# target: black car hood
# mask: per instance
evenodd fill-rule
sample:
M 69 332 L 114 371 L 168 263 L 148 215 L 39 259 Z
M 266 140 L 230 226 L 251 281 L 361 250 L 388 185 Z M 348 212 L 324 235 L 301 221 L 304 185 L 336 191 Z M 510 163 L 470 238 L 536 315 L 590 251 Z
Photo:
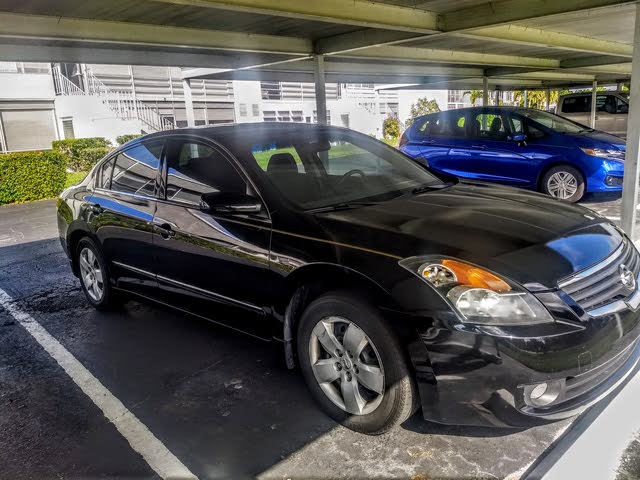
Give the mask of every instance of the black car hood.
M 614 226 L 588 209 L 522 190 L 481 183 L 464 182 L 449 187 L 370 206 L 314 215 L 324 230 L 336 241 L 384 252 L 401 258 L 429 254 L 451 256 L 472 262 L 506 276 L 535 290 L 555 288 L 558 280 L 590 266 L 611 254 L 622 240 L 622 236 Z

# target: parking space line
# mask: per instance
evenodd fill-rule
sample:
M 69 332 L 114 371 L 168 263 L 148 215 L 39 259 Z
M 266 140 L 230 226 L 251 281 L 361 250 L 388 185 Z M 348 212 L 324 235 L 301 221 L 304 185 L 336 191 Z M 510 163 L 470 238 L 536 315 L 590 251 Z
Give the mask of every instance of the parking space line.
M 162 478 L 167 480 L 198 479 L 175 455 L 168 450 L 164 444 L 95 377 L 57 340 L 40 324 L 29 314 L 16 307 L 14 301 L 4 290 L 0 289 L 0 304 L 44 349 L 65 371 L 69 376 L 103 413 L 108 420 L 112 423 L 135 451 L 140 454 L 152 469 Z

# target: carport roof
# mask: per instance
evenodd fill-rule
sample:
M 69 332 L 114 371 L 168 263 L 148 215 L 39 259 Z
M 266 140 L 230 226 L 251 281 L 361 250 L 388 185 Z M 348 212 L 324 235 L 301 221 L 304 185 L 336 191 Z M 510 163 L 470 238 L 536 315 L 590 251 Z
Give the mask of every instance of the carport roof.
M 559 3 L 528 0 L 479 1 L 475 0 L 391 0 L 372 2 L 361 0 L 325 0 L 317 2 L 293 0 L 114 0 L 107 3 L 97 0 L 31 0 L 5 0 L 0 6 L 0 60 L 118 63 L 201 67 L 186 72 L 187 77 L 313 81 L 313 54 L 324 54 L 327 82 L 421 83 L 427 88 L 475 88 L 483 75 L 489 77 L 489 88 L 551 88 L 555 86 L 590 86 L 594 79 L 603 84 L 629 80 L 636 4 L 609 0 L 565 0 Z

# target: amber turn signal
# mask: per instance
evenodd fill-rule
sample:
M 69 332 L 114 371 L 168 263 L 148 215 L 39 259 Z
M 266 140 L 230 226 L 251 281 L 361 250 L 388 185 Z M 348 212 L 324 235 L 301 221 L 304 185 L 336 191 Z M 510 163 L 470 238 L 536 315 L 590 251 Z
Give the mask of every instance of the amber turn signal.
M 482 269 L 456 260 L 448 259 L 443 259 L 441 263 L 455 274 L 459 285 L 461 285 L 487 289 L 496 292 L 505 292 L 511 290 L 511 286 L 503 280 L 495 275 Z

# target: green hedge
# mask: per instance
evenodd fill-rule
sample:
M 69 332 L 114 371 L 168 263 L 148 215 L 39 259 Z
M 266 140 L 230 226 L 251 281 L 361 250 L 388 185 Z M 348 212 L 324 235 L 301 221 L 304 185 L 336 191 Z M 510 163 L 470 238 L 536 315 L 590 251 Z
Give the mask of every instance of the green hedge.
M 62 191 L 65 185 L 66 177 L 66 157 L 59 152 L 53 151 L 34 151 L 26 152 L 0 154 L 0 204 L 28 201 L 54 197 Z
M 122 145 L 128 142 L 129 141 L 142 136 L 144 134 L 127 134 L 125 135 L 117 136 L 116 139 L 118 145 Z
M 96 162 L 109 152 L 112 146 L 109 140 L 102 137 L 94 137 L 92 138 L 84 138 L 57 140 L 52 142 L 52 146 L 53 150 L 60 152 L 67 158 L 67 168 L 73 171 L 87 171 L 91 169 Z

